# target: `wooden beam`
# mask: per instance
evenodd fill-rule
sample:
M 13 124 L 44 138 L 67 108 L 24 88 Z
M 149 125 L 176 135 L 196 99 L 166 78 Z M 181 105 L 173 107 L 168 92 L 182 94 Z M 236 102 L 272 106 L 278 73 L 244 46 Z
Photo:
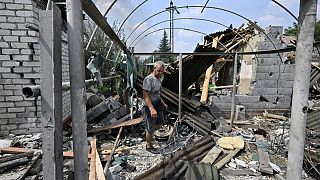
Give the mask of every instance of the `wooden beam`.
M 268 152 L 264 150 L 261 146 L 257 146 L 258 153 L 259 157 L 259 168 L 260 172 L 266 173 L 269 174 L 273 174 L 273 170 L 270 166 L 269 164 L 270 160 Z M 258 143 L 259 141 L 262 142 L 257 144 L 266 143 L 264 137 L 261 135 L 255 135 L 255 136 L 257 140 Z
M 100 180 L 106 180 L 106 178 L 103 171 L 103 167 L 97 150 L 96 148 L 96 169 L 97 179 Z
M 201 161 L 201 163 L 213 164 L 214 162 L 219 156 L 222 151 L 221 149 L 215 146 L 214 146 L 208 153 Z
M 93 138 L 91 142 L 91 150 L 92 158 L 90 160 L 90 165 L 89 180 L 96 180 L 96 154 L 97 156 L 96 151 L 97 153 L 96 148 L 96 136 L 93 136 Z
M 1 154 L 13 154 L 28 153 L 33 153 L 33 151 L 29 149 L 24 148 L 10 147 L 3 147 L 5 148 L 1 148 L 0 151 Z
M 114 144 L 114 145 L 108 160 L 106 164 L 104 169 L 104 173 L 107 173 L 109 167 L 110 167 L 112 159 L 113 159 L 113 156 L 115 152 L 115 150 L 117 147 L 120 137 L 121 133 L 122 133 L 123 127 L 121 127 L 119 131 L 115 141 Z
M 231 160 L 240 150 L 241 149 L 236 149 L 231 151 L 230 151 L 227 156 L 222 159 L 213 166 L 216 166 L 218 170 L 219 169 L 221 168 Z
M 139 118 L 134 119 L 113 124 L 105 127 L 97 128 L 92 129 L 87 132 L 90 133 L 99 133 L 103 131 L 105 131 L 111 129 L 123 127 L 128 126 L 130 126 L 141 123 L 143 119 L 143 117 L 139 117 Z

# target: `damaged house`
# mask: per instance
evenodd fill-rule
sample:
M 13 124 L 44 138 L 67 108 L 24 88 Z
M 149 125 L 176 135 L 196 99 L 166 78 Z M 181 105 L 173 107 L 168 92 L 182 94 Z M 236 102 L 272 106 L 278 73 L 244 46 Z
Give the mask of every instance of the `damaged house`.
M 301 2 L 300 8 L 308 9 L 299 13 L 302 18 L 312 13 L 313 19 L 300 19 L 302 39 L 284 35 L 282 26 L 270 26 L 264 30 L 251 20 L 237 28 L 227 27 L 223 30 L 206 34 L 192 52 L 135 52 L 109 24 L 106 15 L 116 2 L 111 3 L 104 16 L 98 9 L 94 1 L 88 0 L 76 1 L 2 0 L 0 6 L 0 179 L 88 179 L 92 180 L 119 179 L 304 179 L 320 179 L 319 115 L 320 73 L 318 45 L 308 33 L 314 31 L 316 1 Z M 164 123 L 154 134 L 152 138 L 155 150 L 150 152 L 146 147 L 146 129 L 142 111 L 143 103 L 142 90 L 144 77 L 138 67 L 145 64 L 140 58 L 145 55 L 169 55 L 175 59 L 166 66 L 160 97 L 169 105 L 165 112 Z M 173 6 L 172 0 L 169 7 L 162 12 L 169 12 L 173 23 L 173 14 L 180 8 L 206 8 L 208 2 L 203 6 Z M 97 26 L 98 30 L 86 34 L 82 32 L 83 22 L 89 19 Z M 92 38 L 97 32 L 107 41 L 96 49 L 99 40 Z M 173 24 L 170 23 L 170 40 L 173 41 Z M 91 40 L 96 44 L 93 52 L 89 50 Z M 134 9 L 132 13 L 146 2 L 144 1 Z

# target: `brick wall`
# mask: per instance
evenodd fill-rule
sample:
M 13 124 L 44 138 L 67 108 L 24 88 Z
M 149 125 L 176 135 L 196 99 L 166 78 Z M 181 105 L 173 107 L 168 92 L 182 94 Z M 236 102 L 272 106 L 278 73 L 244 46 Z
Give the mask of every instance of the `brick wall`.
M 32 133 L 41 131 L 40 112 L 41 111 L 40 100 L 36 101 L 32 98 L 26 98 L 22 96 L 22 87 L 30 85 L 36 85 L 40 84 L 40 59 L 39 52 L 40 48 L 39 39 L 39 33 L 36 31 L 39 27 L 39 11 L 38 4 L 31 0 L 1 0 L 0 3 L 0 135 L 6 135 L 10 133 L 17 134 L 21 134 Z M 63 81 L 69 81 L 68 68 L 67 45 L 63 43 Z M 67 92 L 63 94 L 64 98 L 64 116 L 67 116 L 70 111 L 69 95 Z M 64 33 L 62 38 L 66 40 L 66 34 Z
M 248 116 L 254 115 L 265 110 L 274 111 L 285 111 L 290 108 L 294 74 L 294 65 L 290 64 L 284 64 L 285 59 L 283 54 L 268 54 L 258 55 L 257 59 L 253 59 L 252 66 L 252 78 L 250 84 L 250 91 L 247 95 L 237 94 L 235 99 L 236 105 L 244 105 Z M 265 35 L 261 35 L 261 40 L 258 44 L 258 51 L 269 50 L 273 50 L 275 45 L 277 49 L 286 47 L 281 41 L 283 28 L 278 26 L 274 26 L 266 29 L 266 32 L 270 38 L 269 40 Z M 223 96 L 213 96 L 209 97 L 210 102 L 214 113 L 218 116 L 230 117 L 231 105 L 231 96 L 221 95 Z M 272 40 L 273 44 L 271 43 L 270 39 Z

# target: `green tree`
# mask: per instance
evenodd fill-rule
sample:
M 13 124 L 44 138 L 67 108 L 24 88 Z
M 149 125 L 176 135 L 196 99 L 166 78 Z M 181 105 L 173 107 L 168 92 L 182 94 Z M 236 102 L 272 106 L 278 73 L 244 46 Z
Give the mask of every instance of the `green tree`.
M 298 30 L 298 24 L 294 22 L 293 25 L 294 26 L 289 27 L 284 31 L 285 35 L 288 35 L 297 36 Z M 320 20 L 318 20 L 317 22 L 316 20 L 315 28 L 314 37 L 315 41 L 320 41 Z

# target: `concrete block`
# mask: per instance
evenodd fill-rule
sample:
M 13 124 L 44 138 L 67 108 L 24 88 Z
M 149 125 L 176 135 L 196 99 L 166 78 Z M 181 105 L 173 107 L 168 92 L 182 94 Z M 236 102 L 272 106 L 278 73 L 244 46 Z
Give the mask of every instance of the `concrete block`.
M 28 134 L 28 130 L 26 129 L 16 129 L 14 130 L 10 130 L 10 133 L 17 135 L 26 134 Z
M 0 73 L 4 73 L 8 72 L 6 73 L 11 72 L 11 69 L 9 68 L 4 67 L 0 67 Z
M 8 108 L 0 108 L 0 113 L 6 113 L 7 112 L 6 109 Z M 1 125 L 1 120 L 0 123 Z
M 0 29 L 0 35 L 11 35 L 11 31 L 6 29 Z M 0 25 L 2 24 L 1 22 Z
M 20 90 L 13 90 L 13 94 L 16 96 L 23 96 L 22 91 Z
M 13 0 L 1 0 L 1 2 L 6 3 L 13 3 Z
M 6 8 L 11 10 L 15 10 L 22 9 L 25 7 L 21 4 L 6 4 Z
M 13 95 L 13 91 L 11 90 L 3 90 L 1 91 L 0 92 L 0 96 L 4 96 Z
M 272 88 L 276 87 L 276 81 L 272 80 L 266 80 L 268 79 L 261 81 L 262 83 L 262 87 L 268 88 Z
M 8 120 L 6 119 L 0 119 L 0 125 L 4 125 L 8 124 Z
M 13 71 L 16 73 L 28 73 L 32 72 L 32 68 L 28 67 L 15 67 L 17 68 L 13 68 Z
M 279 94 L 284 95 L 291 95 L 293 93 L 293 89 L 291 88 L 279 88 Z
M 0 22 L 6 22 L 7 21 L 7 17 L 3 16 L 0 16 Z
M 19 30 L 15 30 L 11 32 L 13 34 L 11 35 L 21 36 L 25 36 L 27 33 L 27 31 Z
M 291 105 L 291 102 L 278 102 L 277 107 L 277 108 L 282 109 L 289 109 Z
M 282 80 L 293 81 L 294 79 L 294 73 L 281 73 L 280 79 Z
M 3 67 L 12 67 L 19 66 L 19 62 L 15 61 L 3 61 L 2 64 Z
M 28 35 L 31 36 L 39 37 L 39 33 L 35 31 L 28 31 Z
M 294 81 L 288 81 L 290 80 L 286 81 L 286 88 L 293 88 Z
M 20 49 L 29 48 L 28 43 L 13 42 L 11 44 L 12 49 L 13 48 Z
M 41 65 L 42 64 L 38 61 L 34 61 L 30 62 L 23 62 L 23 66 L 26 67 L 40 67 Z
M 25 55 L 30 55 L 34 54 L 34 51 L 31 49 L 22 49 L 20 54 Z
M 25 112 L 25 108 L 23 107 L 20 107 L 16 108 L 8 108 L 8 112 Z
M 15 106 L 18 107 L 23 107 L 34 106 L 34 103 L 31 101 L 23 101 L 19 102 L 14 102 Z
M 0 132 L 0 136 L 6 136 L 11 133 L 7 130 L 3 130 L 1 131 Z M 1 119 L 0 121 L 2 121 Z
M 26 27 L 26 23 L 20 23 L 18 24 L 17 22 L 16 26 L 17 24 L 17 29 L 22 30 L 28 30 L 30 29 Z
M 20 40 L 22 42 L 38 42 L 38 38 L 36 37 L 21 37 Z
M 21 90 L 22 89 L 22 85 L 4 85 L 4 89 L 8 90 L 19 89 Z
M 269 74 L 267 73 L 256 73 L 256 80 L 258 81 L 265 80 L 267 75 Z
M 2 85 L 8 84 L 12 84 L 12 80 L 10 79 L 0 79 L 0 84 L 4 84 Z M 3 73 L 2 76 L 4 75 Z
M 0 48 L 9 48 L 10 47 L 8 42 L 0 42 Z
M 14 55 L 19 54 L 19 49 L 2 49 L 2 54 L 6 55 L 6 54 L 10 55 Z
M 281 70 L 279 70 L 283 73 L 294 73 L 294 68 L 296 67 L 292 64 L 282 64 L 281 66 Z
M 33 5 L 24 5 L 24 9 L 29 10 L 33 10 L 34 9 Z
M 7 21 L 11 23 L 11 22 L 14 23 L 19 23 L 17 22 L 21 23 L 25 22 L 25 18 L 23 17 L 9 17 L 8 16 Z
M 275 58 L 279 60 L 281 63 L 281 61 L 282 58 L 282 62 L 283 60 L 284 62 L 283 53 L 278 53 L 280 54 L 276 53 L 272 53 L 274 54 L 259 54 L 258 53 L 257 58 Z M 280 58 L 281 56 L 281 59 Z
M 264 88 L 263 92 L 265 92 L 262 94 L 269 95 L 276 95 L 278 91 L 278 89 L 276 88 Z
M 0 15 L 3 16 L 15 16 L 15 11 L 11 10 L 1 10 Z M 6 29 L 5 27 L 4 29 Z
M 13 60 L 22 61 L 29 61 L 30 60 L 30 56 L 28 55 L 13 55 Z
M 23 97 L 21 96 L 6 96 L 5 98 L 7 102 L 9 102 L 14 101 L 12 102 L 17 101 L 22 101 L 23 99 Z
M 0 9 L 5 9 L 5 3 L 0 3 Z
M 0 61 L 3 61 L 10 60 L 10 56 L 8 55 L 0 55 Z
M 25 118 L 17 118 L 15 119 L 9 119 L 8 124 L 17 124 L 28 123 L 27 119 Z
M 20 10 L 16 11 L 16 16 L 27 17 L 35 17 L 38 15 L 36 13 L 32 11 L 31 11 Z
M 32 0 L 15 0 L 14 2 L 18 4 L 32 4 Z
M 15 113 L 17 114 L 17 118 L 31 118 L 35 117 L 35 113 L 33 112 L 26 112 L 22 113 Z
M 19 84 L 26 85 L 30 84 L 30 80 L 28 79 L 12 79 L 12 84 Z
M 2 74 L 2 78 L 6 79 L 10 79 L 10 83 L 9 84 L 13 83 L 12 82 L 11 79 L 20 79 L 21 77 L 21 75 L 20 74 L 6 73 L 7 74 Z M 1 78 L 0 81 L 1 83 Z
M 277 73 L 275 72 L 269 72 L 267 76 L 266 74 L 266 80 L 279 80 L 280 79 L 278 71 Z
M 270 41 L 266 41 L 258 43 L 258 50 L 261 51 L 267 50 L 280 49 L 282 48 L 282 43 L 278 41 L 279 42 L 273 42 L 273 43 Z
M 27 124 L 23 124 L 19 125 L 20 130 L 21 129 L 26 128 L 32 128 L 36 127 L 36 123 L 29 123 Z
M 18 128 L 18 126 L 16 125 L 11 125 L 13 124 L 9 125 L 2 125 L 0 128 L 2 130 L 13 130 Z M 6 115 L 6 114 L 5 113 L 5 115 Z
M 31 78 L 38 79 L 36 78 L 40 79 L 41 78 L 41 74 L 39 73 L 32 73 L 34 74 L 25 73 L 24 76 L 24 78 Z

